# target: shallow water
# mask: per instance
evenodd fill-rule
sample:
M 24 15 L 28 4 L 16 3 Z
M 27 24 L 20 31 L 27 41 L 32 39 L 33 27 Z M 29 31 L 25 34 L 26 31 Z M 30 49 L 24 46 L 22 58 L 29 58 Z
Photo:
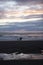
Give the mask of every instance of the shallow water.
M 8 41 L 6 40 L 10 41 L 8 40 L 13 41 L 20 40 L 20 36 L 1 36 L 0 39 L 0 41 Z M 26 41 L 31 40 L 43 40 L 43 36 L 22 36 L 22 42 L 24 40 L 28 40 Z

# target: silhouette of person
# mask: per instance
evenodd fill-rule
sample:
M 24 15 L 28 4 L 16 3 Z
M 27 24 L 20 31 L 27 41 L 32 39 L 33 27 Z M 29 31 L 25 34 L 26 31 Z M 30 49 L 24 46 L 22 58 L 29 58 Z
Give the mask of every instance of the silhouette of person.
M 22 40 L 22 37 L 20 37 L 20 40 Z

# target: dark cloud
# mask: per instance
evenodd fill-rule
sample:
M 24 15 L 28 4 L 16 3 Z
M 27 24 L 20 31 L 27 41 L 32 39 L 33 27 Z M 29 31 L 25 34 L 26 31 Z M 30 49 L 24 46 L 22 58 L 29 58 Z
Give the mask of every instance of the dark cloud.
M 14 1 L 18 3 L 19 5 L 23 5 L 32 4 L 30 5 L 34 4 L 43 3 L 43 0 L 0 0 L 0 1 L 4 1 L 2 2 L 7 1 Z
M 43 3 L 43 0 L 0 0 L 1 1 L 12 1 L 23 2 L 27 2 L 36 1 L 34 2 L 39 1 L 41 2 L 42 1 Z
M 30 3 L 43 3 L 43 0 L 13 0 L 11 1 L 16 1 L 16 2 L 24 4 L 32 2 Z
M 14 1 L 23 2 L 34 1 L 43 1 L 43 0 L 12 0 Z
M 37 4 L 35 3 L 39 4 L 37 3 L 43 3 L 43 0 L 13 0 L 16 1 L 19 3 L 26 4 L 30 4 L 28 3 L 33 4 Z

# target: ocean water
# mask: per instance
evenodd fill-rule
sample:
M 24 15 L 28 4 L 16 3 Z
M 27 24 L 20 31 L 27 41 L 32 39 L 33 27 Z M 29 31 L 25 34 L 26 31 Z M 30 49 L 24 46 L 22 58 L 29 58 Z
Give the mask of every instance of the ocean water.
M 0 25 L 0 31 L 18 31 L 22 30 L 27 31 L 43 31 L 43 20 L 39 21 L 41 20 L 34 22 L 20 22 L 22 23 L 15 22 L 17 23 L 12 22 L 10 23 L 6 23 L 6 25 Z
M 21 36 L 2 36 L 1 38 L 0 36 L 0 41 L 19 41 Z M 22 41 L 34 40 L 43 40 L 43 36 L 37 37 L 39 36 L 35 37 L 37 36 L 29 36 L 25 37 L 27 36 L 22 36 Z
M 43 31 L 43 20 L 40 21 L 36 22 L 38 21 L 34 22 L 25 22 L 17 23 L 19 22 L 13 23 L 15 22 L 8 23 L 5 25 L 0 25 L 0 32 L 3 31 L 3 32 L 8 31 L 10 32 L 15 31 Z M 0 41 L 3 40 L 15 40 L 13 41 L 18 40 L 20 40 L 20 37 L 22 37 L 22 40 L 43 40 L 43 34 L 42 32 L 42 36 L 24 36 L 20 35 L 22 36 L 16 36 L 18 35 L 15 36 L 11 35 L 13 36 L 8 36 L 10 35 L 6 36 L 2 35 L 2 37 L 0 34 Z M 41 34 L 41 33 L 40 32 L 40 34 Z

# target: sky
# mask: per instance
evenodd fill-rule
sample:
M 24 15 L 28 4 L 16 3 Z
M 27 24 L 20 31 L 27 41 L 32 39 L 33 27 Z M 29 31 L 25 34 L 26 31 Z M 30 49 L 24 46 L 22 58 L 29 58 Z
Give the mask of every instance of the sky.
M 26 22 L 29 21 L 27 22 L 31 21 L 29 22 L 33 21 L 35 22 L 36 21 L 41 20 L 39 21 L 43 20 L 43 0 L 0 0 L 0 25 L 6 25 L 8 21 L 9 22 Z
M 0 0 L 0 33 L 1 31 L 3 32 L 7 31 L 8 33 L 8 31 L 11 32 L 15 31 L 16 32 L 23 32 L 26 31 L 24 32 L 32 31 L 30 32 L 35 31 L 35 32 L 38 31 L 43 31 L 43 0 Z M 5 38 L 6 38 L 6 37 L 5 36 Z M 9 38 L 8 37 L 8 39 L 9 39 Z M 11 37 L 11 39 L 12 39 L 12 38 Z

